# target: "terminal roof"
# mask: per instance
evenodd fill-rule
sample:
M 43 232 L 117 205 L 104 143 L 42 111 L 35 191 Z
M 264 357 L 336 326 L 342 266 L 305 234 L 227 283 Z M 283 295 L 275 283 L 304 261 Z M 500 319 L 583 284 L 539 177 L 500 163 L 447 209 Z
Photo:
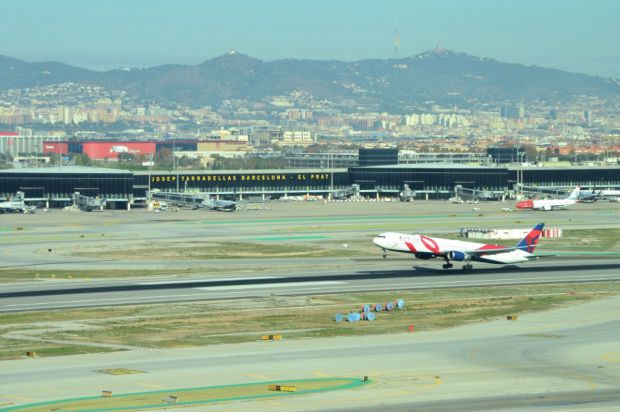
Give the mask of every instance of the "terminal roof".
M 134 172 L 135 175 L 150 175 L 152 174 L 161 175 L 192 174 L 238 174 L 236 175 L 245 174 L 260 174 L 303 173 L 307 174 L 312 173 L 328 173 L 332 172 L 337 173 L 345 173 L 348 169 L 344 168 L 324 169 L 319 168 L 315 169 L 264 169 L 242 170 L 244 169 L 236 170 L 187 170 L 167 171 L 159 170 L 145 171 L 143 170 Z
M 0 170 L 0 173 L 11 174 L 17 173 L 20 174 L 132 174 L 129 170 L 96 167 L 76 166 L 62 166 L 60 167 L 36 167 L 22 168 L 4 169 Z
M 449 169 L 469 169 L 473 168 L 480 169 L 492 169 L 505 168 L 502 166 L 497 166 L 493 165 L 489 166 L 485 166 L 477 164 L 449 163 L 416 163 L 406 164 L 401 164 L 386 165 L 366 166 L 359 166 L 356 168 L 379 169 Z

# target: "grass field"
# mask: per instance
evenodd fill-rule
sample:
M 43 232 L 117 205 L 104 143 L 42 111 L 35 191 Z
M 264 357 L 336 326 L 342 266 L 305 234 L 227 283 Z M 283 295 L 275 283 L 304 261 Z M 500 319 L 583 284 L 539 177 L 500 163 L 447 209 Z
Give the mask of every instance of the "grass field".
M 246 258 L 250 259 L 273 258 L 343 257 L 358 256 L 362 254 L 360 251 L 341 248 L 337 249 L 327 248 L 315 243 L 286 243 L 292 240 L 284 238 L 279 243 L 239 242 L 205 242 L 179 243 L 172 245 L 161 246 L 156 244 L 138 244 L 131 248 L 122 247 L 106 250 L 95 249 L 88 251 L 73 252 L 74 256 L 98 258 L 110 258 L 122 260 L 169 259 L 233 259 Z M 319 241 L 325 241 L 322 237 Z
M 338 294 L 314 296 L 274 297 L 220 301 L 63 310 L 40 312 L 9 313 L 0 315 L 0 359 L 11 359 L 23 357 L 26 351 L 36 351 L 41 357 L 113 350 L 108 347 L 86 347 L 85 344 L 122 345 L 144 348 L 165 348 L 254 341 L 267 334 L 282 334 L 284 339 L 352 335 L 366 335 L 405 332 L 410 324 L 414 324 L 417 332 L 429 331 L 538 311 L 620 294 L 620 281 L 606 283 L 510 286 L 442 289 L 435 290 Z M 375 322 L 334 322 L 334 314 L 360 310 L 361 304 L 384 303 L 398 298 L 404 299 L 407 304 L 406 309 L 378 313 Z M 19 340 L 20 335 L 37 340 Z M 72 342 L 59 345 L 57 341 Z

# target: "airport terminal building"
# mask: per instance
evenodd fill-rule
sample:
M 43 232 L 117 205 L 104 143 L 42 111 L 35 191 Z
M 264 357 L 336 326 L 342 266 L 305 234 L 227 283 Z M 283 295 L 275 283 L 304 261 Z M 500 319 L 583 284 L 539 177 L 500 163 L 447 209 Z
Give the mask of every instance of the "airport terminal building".
M 400 197 L 405 193 L 419 199 L 448 199 L 455 194 L 456 189 L 485 193 L 485 199 L 497 199 L 512 195 L 517 188 L 568 188 L 579 185 L 585 188 L 620 188 L 620 167 L 531 167 L 513 166 L 500 160 L 507 158 L 504 152 L 490 153 L 499 161 L 482 165 L 443 162 L 407 163 L 400 162 L 398 149 L 360 149 L 357 165 L 346 168 L 317 168 L 266 170 L 252 170 L 132 171 L 109 168 L 61 167 L 21 168 L 0 170 L 0 197 L 7 199 L 21 191 L 26 201 L 52 207 L 70 205 L 77 194 L 95 199 L 104 199 L 108 207 L 128 207 L 145 201 L 150 193 L 157 191 L 181 193 L 196 193 L 228 199 L 260 199 L 307 195 L 347 198 L 351 195 L 369 197 Z
M 145 199 L 149 190 L 180 192 L 200 192 L 231 199 L 264 198 L 275 198 L 304 195 L 327 195 L 331 193 L 336 197 L 347 196 L 353 187 L 359 195 L 367 197 L 398 197 L 406 187 L 414 191 L 417 199 L 449 199 L 453 194 L 456 186 L 468 189 L 508 195 L 519 185 L 527 187 L 569 187 L 577 185 L 589 188 L 620 188 L 620 167 L 575 167 L 553 168 L 532 167 L 520 168 L 504 166 L 476 166 L 452 164 L 430 163 L 420 164 L 362 166 L 345 169 L 307 169 L 206 171 L 144 171 L 136 172 L 115 169 L 79 167 L 0 169 L 0 197 L 8 198 L 21 191 L 28 202 L 47 202 L 52 207 L 70 204 L 73 194 L 78 191 L 82 195 L 107 199 L 110 208 L 116 204 L 140 202 Z

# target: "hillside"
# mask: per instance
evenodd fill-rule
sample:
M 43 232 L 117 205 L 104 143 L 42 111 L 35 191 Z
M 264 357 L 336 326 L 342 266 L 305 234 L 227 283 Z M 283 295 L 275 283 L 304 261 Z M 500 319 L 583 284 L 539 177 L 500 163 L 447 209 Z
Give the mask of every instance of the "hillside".
M 243 99 L 257 101 L 269 96 L 287 95 L 294 91 L 304 92 L 316 99 L 327 99 L 337 104 L 344 102 L 380 110 L 401 111 L 412 105 L 430 101 L 442 104 L 473 105 L 477 103 L 545 101 L 550 103 L 566 101 L 577 95 L 584 95 L 608 98 L 620 96 L 620 85 L 614 80 L 534 66 L 504 63 L 491 59 L 440 49 L 400 59 L 371 59 L 353 62 L 285 59 L 266 62 L 241 54 L 233 53 L 214 58 L 197 65 L 166 65 L 143 69 L 117 70 L 98 72 L 54 62 L 28 63 L 0 55 L 0 89 L 33 87 L 65 82 L 95 83 L 112 89 L 123 90 L 134 96 L 165 102 L 174 102 L 196 107 L 207 105 L 218 106 L 224 99 Z

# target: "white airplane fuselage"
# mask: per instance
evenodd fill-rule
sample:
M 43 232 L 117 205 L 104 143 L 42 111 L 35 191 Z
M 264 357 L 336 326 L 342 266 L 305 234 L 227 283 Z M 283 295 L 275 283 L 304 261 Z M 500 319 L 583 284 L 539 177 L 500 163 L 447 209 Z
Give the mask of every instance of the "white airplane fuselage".
M 577 204 L 576 200 L 568 199 L 543 199 L 539 200 L 527 200 L 516 203 L 516 208 L 521 209 L 526 209 L 541 210 L 548 211 L 556 209 L 561 209 Z
M 535 258 L 533 254 L 521 249 L 508 250 L 504 252 L 492 252 L 497 250 L 510 249 L 503 246 L 456 240 L 430 237 L 417 234 L 413 235 L 391 232 L 379 234 L 373 239 L 373 243 L 385 251 L 390 251 L 414 254 L 415 258 L 422 259 L 440 258 L 457 261 L 477 261 L 500 264 L 521 263 L 529 261 Z M 489 253 L 485 254 L 486 249 Z

